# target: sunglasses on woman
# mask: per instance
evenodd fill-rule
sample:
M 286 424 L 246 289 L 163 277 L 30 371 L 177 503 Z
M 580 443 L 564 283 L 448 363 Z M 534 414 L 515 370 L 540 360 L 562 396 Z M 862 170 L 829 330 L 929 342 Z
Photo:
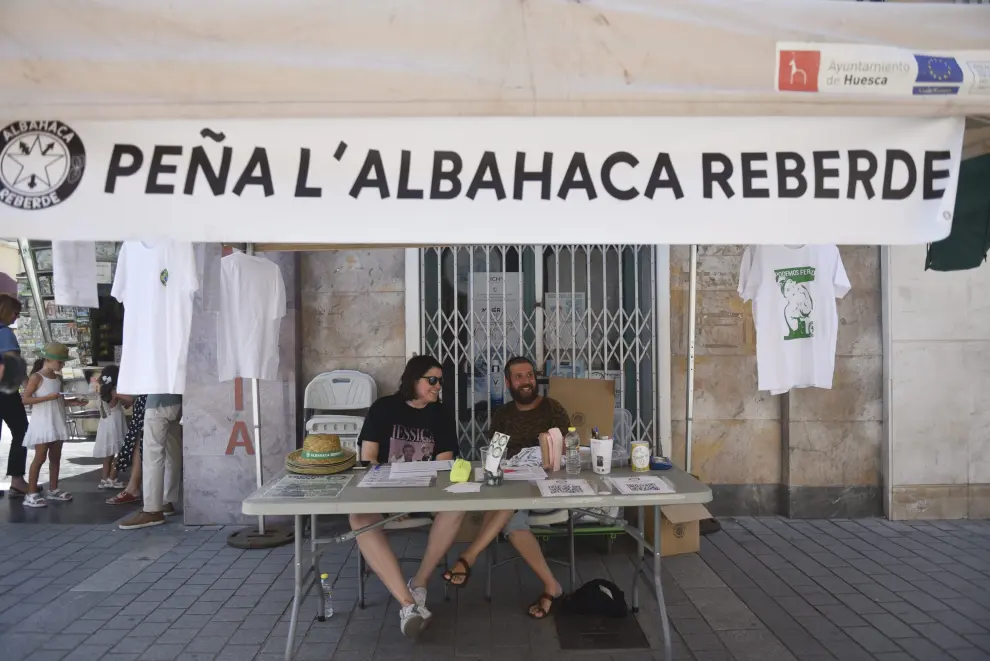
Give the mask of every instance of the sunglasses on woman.
M 423 376 L 422 379 L 426 380 L 429 385 L 432 386 L 439 385 L 443 386 L 443 378 L 435 376 Z

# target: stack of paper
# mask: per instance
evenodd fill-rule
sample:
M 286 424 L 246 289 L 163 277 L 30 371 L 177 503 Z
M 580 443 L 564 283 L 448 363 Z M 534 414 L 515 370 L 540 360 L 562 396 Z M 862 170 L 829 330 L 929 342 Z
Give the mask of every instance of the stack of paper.
M 612 477 L 608 479 L 612 484 L 621 494 L 628 495 L 665 494 L 675 493 L 675 490 L 661 477 L 649 476 L 621 477 Z
M 393 478 L 391 475 L 391 466 L 396 466 L 401 464 L 386 465 L 377 465 L 369 471 L 357 486 L 360 487 L 429 487 L 436 473 L 428 474 L 412 474 L 408 476 L 401 476 Z

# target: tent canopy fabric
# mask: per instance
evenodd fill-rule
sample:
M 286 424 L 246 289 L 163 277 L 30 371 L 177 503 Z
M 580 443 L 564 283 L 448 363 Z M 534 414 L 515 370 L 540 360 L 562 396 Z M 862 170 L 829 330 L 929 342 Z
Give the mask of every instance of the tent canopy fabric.
M 164 3 L 147 0 L 4 0 L 0 7 L 0 119 L 40 118 L 87 119 L 477 115 L 744 116 L 807 115 L 884 116 L 990 115 L 990 96 L 896 97 L 779 93 L 774 90 L 775 44 L 781 41 L 869 44 L 933 50 L 990 50 L 990 8 L 973 5 L 862 3 L 833 0 L 387 0 L 360 3 L 349 0 L 179 0 Z

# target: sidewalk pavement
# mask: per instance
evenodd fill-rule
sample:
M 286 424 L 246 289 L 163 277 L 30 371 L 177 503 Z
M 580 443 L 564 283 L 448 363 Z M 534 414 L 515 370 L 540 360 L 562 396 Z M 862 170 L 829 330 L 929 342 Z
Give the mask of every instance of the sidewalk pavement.
M 990 521 L 889 522 L 882 520 L 793 521 L 781 518 L 724 518 L 723 531 L 704 539 L 701 554 L 664 559 L 664 585 L 675 637 L 674 658 L 701 661 L 856 660 L 861 659 L 939 661 L 990 659 Z M 127 533 L 110 526 L 0 524 L 0 658 L 29 661 L 172 661 L 281 661 L 292 595 L 292 548 L 245 552 L 225 545 L 232 528 L 169 525 Z M 353 543 L 328 550 L 322 568 L 335 576 L 335 616 L 324 623 L 315 622 L 315 595 L 302 606 L 296 660 L 374 660 L 563 659 L 634 661 L 662 658 L 657 608 L 643 582 L 643 610 L 638 617 L 653 649 L 621 653 L 561 652 L 553 623 L 529 620 L 523 612 L 541 589 L 521 562 L 496 569 L 492 603 L 483 598 L 484 572 L 479 567 L 468 586 L 443 602 L 439 571 L 430 587 L 429 606 L 436 616 L 433 624 L 416 643 L 400 635 L 396 607 L 376 578 L 368 579 L 368 608 L 356 609 L 355 547 Z M 634 568 L 619 543 L 609 556 L 592 543 L 578 552 L 579 581 L 605 576 L 627 590 Z M 424 535 L 396 535 L 391 538 L 397 551 L 413 557 L 422 549 Z

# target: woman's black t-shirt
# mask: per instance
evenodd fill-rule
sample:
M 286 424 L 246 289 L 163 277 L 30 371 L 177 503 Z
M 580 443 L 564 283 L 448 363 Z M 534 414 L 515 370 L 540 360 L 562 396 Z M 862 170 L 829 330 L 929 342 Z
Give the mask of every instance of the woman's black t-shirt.
M 439 403 L 432 403 L 421 409 L 413 408 L 396 393 L 376 400 L 369 410 L 359 437 L 360 442 L 368 441 L 378 443 L 378 463 L 383 464 L 397 462 L 434 460 L 440 453 L 451 452 L 457 457 L 458 449 L 454 420 Z

